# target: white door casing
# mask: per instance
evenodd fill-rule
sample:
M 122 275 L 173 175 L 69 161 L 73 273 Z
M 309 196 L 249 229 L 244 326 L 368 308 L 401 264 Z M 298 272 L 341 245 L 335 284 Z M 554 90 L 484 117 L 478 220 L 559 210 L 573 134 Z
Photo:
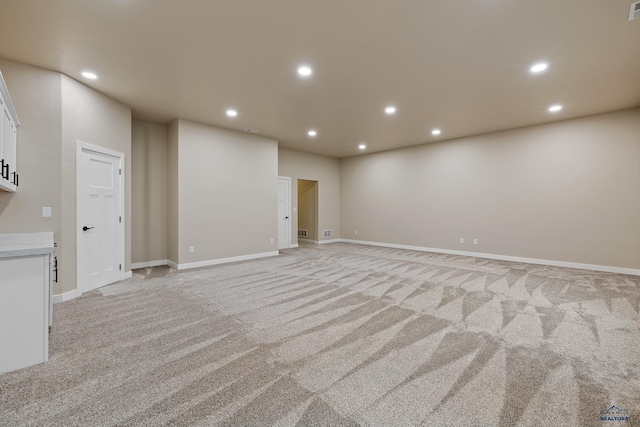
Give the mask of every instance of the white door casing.
M 278 177 L 278 249 L 285 249 L 291 247 L 291 177 Z
M 124 255 L 124 174 L 124 154 L 78 141 L 76 153 L 76 211 L 77 289 L 80 294 L 123 279 Z

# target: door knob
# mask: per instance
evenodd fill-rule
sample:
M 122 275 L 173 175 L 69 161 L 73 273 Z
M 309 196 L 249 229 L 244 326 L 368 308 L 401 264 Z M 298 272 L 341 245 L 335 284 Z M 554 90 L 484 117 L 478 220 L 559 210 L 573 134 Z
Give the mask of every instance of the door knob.
M 85 231 L 87 231 L 91 229 L 93 229 L 96 227 L 91 227 L 83 226 L 82 230 Z

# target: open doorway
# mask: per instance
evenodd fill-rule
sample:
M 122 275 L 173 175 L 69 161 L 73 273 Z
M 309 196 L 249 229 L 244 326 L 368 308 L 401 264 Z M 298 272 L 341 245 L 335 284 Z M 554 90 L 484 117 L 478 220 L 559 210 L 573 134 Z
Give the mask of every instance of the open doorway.
M 318 241 L 318 182 L 314 181 L 299 179 L 298 182 L 298 242 L 317 243 Z

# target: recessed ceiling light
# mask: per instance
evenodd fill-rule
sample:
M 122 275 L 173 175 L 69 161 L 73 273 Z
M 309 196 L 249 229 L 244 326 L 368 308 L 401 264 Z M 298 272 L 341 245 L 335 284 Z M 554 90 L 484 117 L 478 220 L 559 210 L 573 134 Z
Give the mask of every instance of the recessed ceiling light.
M 91 72 L 85 71 L 86 72 L 82 72 L 82 76 L 86 78 L 94 80 L 97 79 L 97 75 L 96 74 Z
M 391 115 L 395 113 L 396 111 L 396 107 L 392 106 L 389 106 L 385 108 L 385 113 L 389 115 Z
M 227 116 L 231 117 L 235 117 L 239 114 L 238 113 L 236 110 L 232 109 L 228 109 L 226 112 Z
M 366 145 L 365 144 L 361 144 L 357 147 L 361 150 L 362 150 L 366 149 Z
M 310 66 L 304 65 L 302 66 L 300 66 L 297 71 L 300 76 L 305 77 L 309 77 L 313 72 L 313 71 Z
M 439 129 L 434 129 L 431 131 L 432 135 L 439 135 L 441 134 L 441 130 Z
M 530 72 L 533 73 L 540 73 L 548 69 L 548 63 L 542 62 L 541 63 L 537 63 L 532 66 L 531 65 Z
M 558 112 L 563 109 L 562 105 L 557 104 L 549 107 L 548 111 L 551 112 Z
M 315 137 L 317 134 L 318 133 L 314 130 L 310 130 L 309 129 L 308 134 L 311 137 Z

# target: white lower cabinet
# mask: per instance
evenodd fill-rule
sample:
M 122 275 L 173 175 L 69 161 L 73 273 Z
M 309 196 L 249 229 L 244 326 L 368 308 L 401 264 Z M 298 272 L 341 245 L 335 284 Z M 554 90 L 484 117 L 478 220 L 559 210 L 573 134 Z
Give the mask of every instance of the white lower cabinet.
M 0 374 L 48 361 L 49 314 L 51 297 L 51 262 L 53 250 L 53 233 L 35 233 L 39 235 L 50 235 L 51 243 L 35 246 L 25 249 L 25 245 L 9 246 L 3 243 L 4 236 L 19 236 L 20 235 L 0 235 Z M 8 240 L 15 241 L 15 237 Z

